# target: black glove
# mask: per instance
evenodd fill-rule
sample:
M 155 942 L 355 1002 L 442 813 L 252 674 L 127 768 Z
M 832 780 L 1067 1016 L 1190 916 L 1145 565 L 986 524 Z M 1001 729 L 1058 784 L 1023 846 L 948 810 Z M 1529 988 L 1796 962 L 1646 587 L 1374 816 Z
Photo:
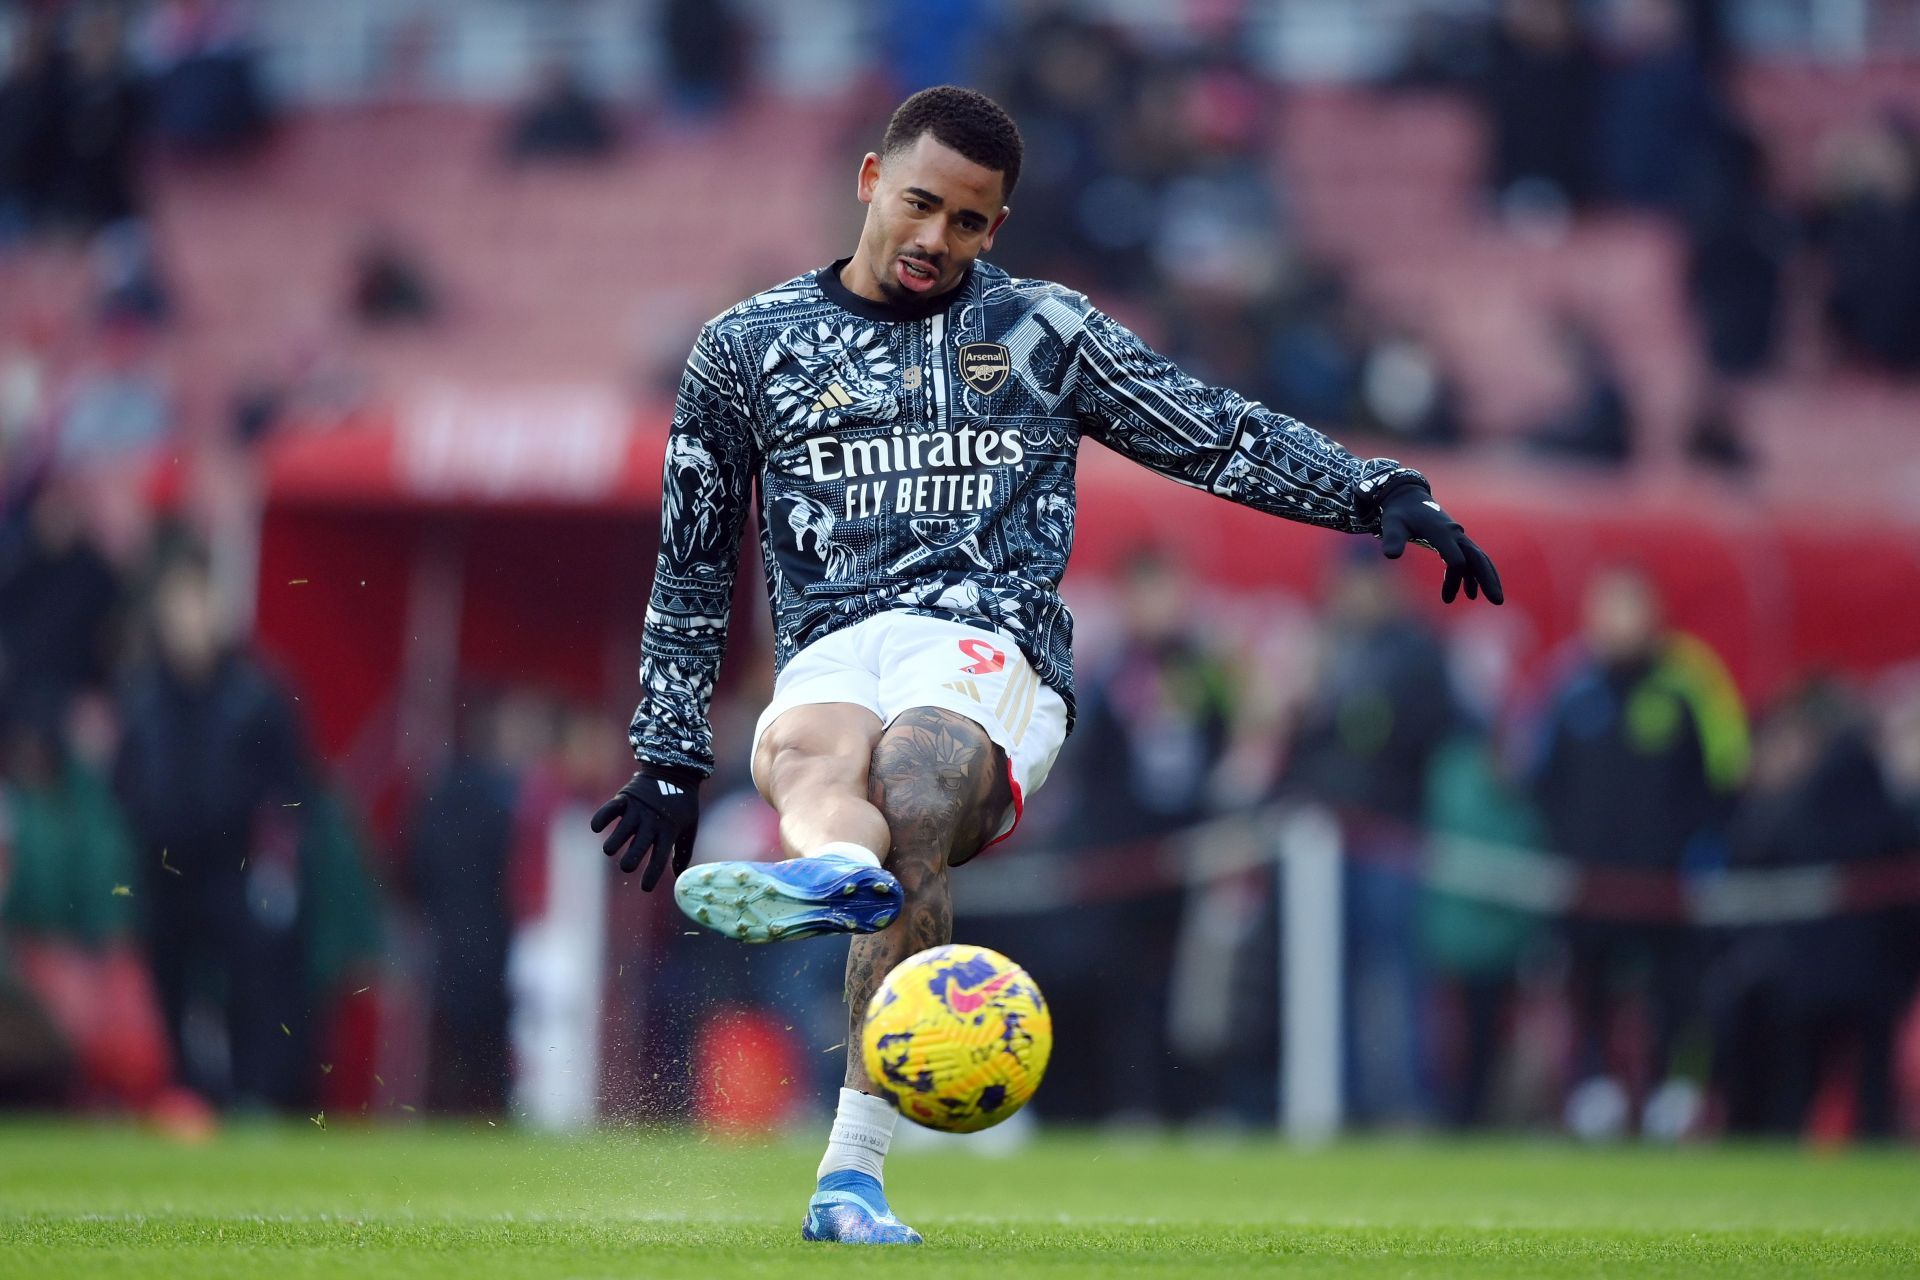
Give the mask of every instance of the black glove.
M 617 819 L 618 823 L 603 843 L 603 852 L 610 857 L 626 850 L 619 863 L 622 872 L 632 873 L 651 850 L 652 858 L 641 880 L 643 890 L 650 891 L 659 883 L 670 858 L 676 875 L 687 867 L 698 827 L 698 787 L 704 778 L 689 769 L 643 763 L 639 772 L 593 815 L 590 826 L 596 835 Z
M 1442 602 L 1451 603 L 1463 584 L 1468 598 L 1475 599 L 1483 590 L 1488 601 L 1495 605 L 1503 604 L 1504 596 L 1497 571 L 1490 558 L 1463 532 L 1461 525 L 1432 500 L 1430 493 L 1419 483 L 1406 482 L 1391 489 L 1381 501 L 1380 540 L 1385 557 L 1398 559 L 1410 540 L 1435 550 L 1447 565 L 1441 593 Z

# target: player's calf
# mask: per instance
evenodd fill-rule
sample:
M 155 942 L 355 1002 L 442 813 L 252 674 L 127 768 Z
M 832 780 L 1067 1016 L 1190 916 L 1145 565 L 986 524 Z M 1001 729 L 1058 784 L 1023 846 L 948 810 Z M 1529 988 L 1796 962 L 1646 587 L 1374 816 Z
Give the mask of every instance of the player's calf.
M 846 987 L 850 1025 L 847 1088 L 865 1091 L 871 1088 L 857 1050 L 867 1004 L 888 972 L 911 954 L 952 941 L 952 919 L 948 867 L 971 856 L 987 841 L 1011 799 L 1003 756 L 979 724 L 948 710 L 918 707 L 902 713 L 884 733 L 872 756 L 869 797 L 887 820 L 892 843 L 887 865 L 902 887 L 899 923 L 889 930 L 854 939 L 849 952 Z
M 853 704 L 828 703 L 793 707 L 770 726 L 757 746 L 754 771 L 761 790 L 780 815 L 782 844 L 796 856 L 780 862 L 730 861 L 702 864 L 683 873 L 674 886 L 677 905 L 693 920 L 724 935 L 746 942 L 784 941 L 825 933 L 864 933 L 889 927 L 900 915 L 903 894 L 894 876 L 880 865 L 888 840 L 886 822 L 867 797 L 870 756 L 882 726 L 873 712 Z
M 763 795 L 779 815 L 781 844 L 790 857 L 809 857 L 825 847 L 851 844 L 870 851 L 877 861 L 885 856 L 889 838 L 886 821 L 869 799 L 869 767 L 883 728 L 878 717 L 862 705 L 827 703 L 795 707 L 776 718 L 756 742 L 752 773 Z

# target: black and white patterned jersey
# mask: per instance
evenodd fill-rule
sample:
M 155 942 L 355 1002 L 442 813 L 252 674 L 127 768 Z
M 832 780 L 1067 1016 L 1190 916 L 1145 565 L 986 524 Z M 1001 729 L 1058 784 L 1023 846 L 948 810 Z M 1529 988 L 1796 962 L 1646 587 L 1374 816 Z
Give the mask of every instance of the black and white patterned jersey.
M 744 519 L 756 502 L 778 669 L 812 641 L 886 611 L 907 611 L 1000 631 L 1016 640 L 1039 676 L 1072 706 L 1071 619 L 1058 592 L 1074 537 L 1076 453 L 1089 438 L 1178 481 L 1277 515 L 1348 532 L 1378 532 L 1379 499 L 1395 480 L 1422 478 L 1390 459 L 1362 460 L 1302 423 L 1187 375 L 1078 293 L 976 261 L 958 287 L 902 308 L 862 299 L 839 282 L 839 262 L 748 298 L 706 324 L 698 335 L 679 390 L 665 462 L 661 551 L 645 621 L 640 700 L 629 733 L 639 759 L 710 772 L 713 761 L 707 713 L 722 655 Z

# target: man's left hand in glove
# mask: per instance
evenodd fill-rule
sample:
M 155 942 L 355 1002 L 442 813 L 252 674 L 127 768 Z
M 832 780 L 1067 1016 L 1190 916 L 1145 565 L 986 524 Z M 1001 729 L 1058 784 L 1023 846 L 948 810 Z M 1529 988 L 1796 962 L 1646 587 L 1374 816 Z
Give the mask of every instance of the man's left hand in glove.
M 1398 559 L 1410 541 L 1432 548 L 1445 562 L 1446 570 L 1441 592 L 1442 602 L 1451 603 L 1463 586 L 1469 600 L 1483 593 L 1492 605 L 1503 604 L 1504 596 L 1497 570 L 1488 555 L 1465 535 L 1461 525 L 1433 500 L 1429 491 L 1420 483 L 1403 483 L 1391 490 L 1381 502 L 1380 544 L 1385 557 Z

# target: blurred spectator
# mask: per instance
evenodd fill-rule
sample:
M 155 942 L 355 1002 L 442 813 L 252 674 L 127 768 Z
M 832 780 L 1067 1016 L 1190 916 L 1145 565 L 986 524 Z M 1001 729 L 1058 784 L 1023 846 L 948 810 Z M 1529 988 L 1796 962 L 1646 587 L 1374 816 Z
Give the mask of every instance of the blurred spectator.
M 921 89 L 943 84 L 966 84 L 973 80 L 980 56 L 989 40 L 1005 33 L 997 30 L 995 6 L 979 4 L 976 0 L 886 0 L 881 6 L 880 29 L 881 63 L 891 78 L 890 93 L 895 102 Z
M 1730 53 L 1729 30 L 1729 10 L 1735 6 L 1727 0 L 1679 0 L 1688 39 L 1703 67 L 1717 79 L 1725 69 Z
M 1278 410 L 1317 426 L 1329 427 L 1376 413 L 1391 414 L 1404 405 L 1389 402 L 1395 392 L 1406 390 L 1390 378 L 1373 389 L 1387 394 L 1377 399 L 1362 383 L 1368 320 L 1340 274 L 1306 260 L 1276 305 L 1267 341 L 1265 382 L 1238 389 Z
M 178 150 L 205 153 L 231 151 L 263 137 L 269 122 L 269 112 L 259 76 L 245 8 L 234 0 L 164 0 L 155 9 L 146 35 L 154 70 L 151 88 L 153 129 L 161 140 Z
M 1912 823 L 1920 826 L 1920 674 L 1909 668 L 1898 671 L 1890 680 L 1884 696 L 1875 700 L 1880 709 L 1879 752 L 1890 790 Z
M 664 0 L 659 10 L 659 39 L 665 53 L 672 106 L 682 114 L 692 116 L 718 114 L 731 107 L 738 96 L 747 66 L 746 28 L 733 0 Z
M 412 899 L 423 917 L 433 947 L 426 1100 L 431 1110 L 496 1114 L 506 1105 L 508 1081 L 507 949 L 510 929 L 506 897 L 507 870 L 514 843 L 514 820 L 520 783 L 513 758 L 518 754 L 504 738 L 515 730 L 512 708 L 475 697 L 463 715 L 452 754 L 419 800 L 407 845 L 406 874 Z
M 337 325 L 317 317 L 310 323 L 300 324 L 287 333 L 270 356 L 250 364 L 235 380 L 228 408 L 232 439 L 243 446 L 255 445 L 289 422 L 328 422 L 340 420 L 365 403 L 368 392 L 366 372 L 356 363 Z
M 1584 321 L 1564 316 L 1557 321 L 1557 337 L 1570 387 L 1562 408 L 1531 431 L 1531 443 L 1538 451 L 1585 461 L 1617 465 L 1627 462 L 1633 450 L 1632 420 L 1624 386 L 1598 335 Z
M 59 724 L 73 698 L 84 690 L 104 690 L 114 655 L 115 626 L 122 596 L 118 575 L 89 535 L 74 484 L 56 476 L 46 476 L 32 495 L 0 525 L 0 724 L 17 717 Z
M 1286 320 L 1309 326 L 1314 320 L 1302 314 L 1325 294 L 1315 294 L 1289 237 L 1281 196 L 1263 152 L 1264 91 L 1237 67 L 1226 65 L 1184 73 L 1173 92 L 1178 105 L 1177 132 L 1183 157 L 1178 169 L 1160 177 L 1156 212 L 1147 243 L 1161 315 L 1169 330 L 1168 354 L 1200 380 L 1228 386 L 1293 413 L 1307 412 L 1292 401 L 1275 362 L 1276 328 Z M 1350 410 L 1348 386 L 1332 419 L 1344 421 Z M 1284 372 L 1313 376 L 1297 364 Z
M 1454 444 L 1462 436 L 1456 390 L 1441 367 L 1437 353 L 1411 328 L 1395 326 L 1378 333 L 1361 358 L 1355 427 L 1407 441 L 1428 444 Z
M 1223 658 L 1213 651 L 1191 612 L 1190 577 L 1172 552 L 1149 546 L 1135 551 L 1122 570 L 1119 641 L 1092 680 L 1081 709 L 1082 722 L 1097 727 L 1078 757 L 1077 768 L 1104 782 L 1081 830 L 1089 845 L 1118 844 L 1165 834 L 1191 825 L 1206 812 L 1211 772 L 1226 742 L 1233 680 Z
M 1504 0 L 1493 30 L 1490 55 L 1481 91 L 1492 126 L 1489 180 L 1498 203 L 1511 215 L 1548 214 L 1562 218 L 1587 201 L 1591 191 L 1592 138 L 1599 70 L 1571 0 Z
M 514 113 L 504 145 L 508 158 L 517 161 L 548 159 L 594 160 L 604 158 L 613 152 L 618 141 L 617 130 L 605 110 L 564 63 L 553 59 L 540 67 L 532 96 Z
M 1730 1132 L 1794 1135 L 1805 1129 L 1816 1092 L 1837 1070 L 1850 1067 L 1858 1130 L 1867 1136 L 1888 1137 L 1893 1127 L 1891 1074 L 1895 1020 L 1909 991 L 1895 961 L 1891 913 L 1846 914 L 1789 923 L 1754 925 L 1733 930 L 1706 979 L 1714 1030 L 1714 1076 L 1724 1095 Z M 1753 778 L 1730 832 L 1730 863 L 1737 868 L 1843 868 L 1855 861 L 1882 858 L 1911 849 L 1915 828 L 1892 798 L 1870 748 L 1864 718 L 1840 690 L 1814 683 L 1787 700 L 1767 718 L 1755 740 Z
M 150 927 L 151 958 L 167 1029 L 184 1076 L 198 1091 L 214 1099 L 289 1107 L 301 1105 L 310 1060 L 306 968 L 301 955 L 299 835 L 311 789 L 306 748 L 288 696 L 234 635 L 218 606 L 207 560 L 193 550 L 175 550 L 163 561 L 152 590 L 151 651 L 129 676 L 122 706 L 124 733 L 115 778 L 134 830 Z
M 515 924 L 522 924 L 549 913 L 548 862 L 554 827 L 566 817 L 568 810 L 585 804 L 589 813 L 599 802 L 586 804 L 589 797 L 609 784 L 617 787 L 624 777 L 613 777 L 622 761 L 608 759 L 604 713 L 575 704 L 559 711 L 550 744 L 525 770 L 519 786 L 514 829 L 514 846 L 508 871 L 508 905 Z
M 172 299 L 161 271 L 149 225 L 140 219 L 125 219 L 102 230 L 94 240 L 91 257 L 96 291 L 95 307 L 98 320 L 105 326 L 153 327 L 165 324 L 172 312 Z
M 51 375 L 45 331 L 36 326 L 21 326 L 30 330 L 18 336 L 20 340 L 0 348 L 0 511 L 8 511 L 25 492 L 35 475 L 45 443 L 43 436 Z
M 61 463 L 113 463 L 158 444 L 173 426 L 169 390 L 158 362 L 158 346 L 143 326 L 122 322 L 105 327 L 93 351 L 93 359 L 73 375 L 58 422 L 57 450 Z
M 21 977 L 72 1052 L 75 1071 L 64 1083 L 65 1101 L 141 1107 L 157 1100 L 169 1081 L 169 1051 L 155 1006 L 152 984 L 135 944 L 138 903 L 131 837 L 107 782 L 66 747 L 57 721 L 45 707 L 6 730 L 0 803 L 12 828 L 12 863 L 0 897 L 0 923 L 5 926 L 9 954 Z
M 312 1052 L 327 1048 L 335 1058 L 358 1057 L 366 1078 L 356 1083 L 343 1073 L 320 1073 L 331 1088 L 321 1095 L 365 1102 L 378 1082 L 371 1078 L 375 1047 L 364 1030 L 372 1010 L 360 1000 L 378 979 L 387 947 L 382 896 L 369 871 L 369 842 L 359 810 L 338 781 L 317 776 L 306 800 L 300 802 L 298 830 L 294 837 L 297 974 L 311 1029 L 302 1037 Z M 311 1062 L 281 1063 L 304 1095 L 316 1084 Z M 284 860 L 274 874 L 284 873 Z
M 1920 833 L 1920 685 L 1912 682 L 1912 672 L 1903 672 L 1877 693 L 1875 703 L 1880 710 L 1878 749 L 1888 788 L 1909 830 Z M 1920 1017 L 1910 1016 L 1920 1009 L 1920 902 L 1910 902 L 1889 921 L 1893 942 L 1888 979 L 1893 986 L 1909 993 L 1909 1041 L 1916 1053 L 1920 1051 Z M 1909 861 L 1920 860 L 1920 837 L 1904 851 Z M 1920 1127 L 1920 1112 L 1909 1115 L 1909 1133 Z M 1908 1089 L 1909 1100 L 1920 1106 L 1920 1094 Z M 1911 1075 L 1907 1078 L 1920 1084 L 1920 1076 Z M 1920 1057 L 1911 1062 L 1920 1069 Z
M 1407 28 L 1405 41 L 1393 71 L 1383 85 L 1386 89 L 1423 90 L 1469 87 L 1483 77 L 1488 58 L 1479 23 L 1469 14 L 1453 13 L 1425 5 L 1414 12 Z
M 1720 374 L 1736 376 L 1762 372 L 1771 362 L 1782 301 L 1783 277 L 1793 246 L 1793 227 L 1768 196 L 1763 153 L 1757 141 L 1742 129 L 1720 127 L 1688 179 L 1684 210 L 1689 239 L 1688 286 L 1710 363 Z
M 1273 294 L 1289 264 L 1290 249 L 1281 199 L 1271 167 L 1261 152 L 1265 104 L 1258 84 L 1229 69 L 1196 74 L 1185 84 L 1180 101 L 1181 133 L 1185 143 L 1185 164 L 1165 183 L 1150 249 L 1157 272 L 1168 289 L 1230 302 L 1250 302 Z
M 1686 455 L 1692 461 L 1730 475 L 1741 475 L 1750 471 L 1756 462 L 1753 450 L 1748 443 L 1727 385 L 1719 380 L 1712 380 L 1704 387 L 1688 428 L 1685 444 Z
M 48 212 L 58 158 L 58 120 L 62 105 L 62 63 L 56 47 L 54 22 L 47 13 L 31 13 L 22 24 L 11 47 L 4 78 L 0 78 L 0 248 L 39 225 Z
M 1076 812 L 1061 828 L 1075 847 L 1110 851 L 1116 859 L 1191 826 L 1208 814 L 1214 772 L 1227 745 L 1234 694 L 1232 674 L 1195 624 L 1187 573 L 1169 553 L 1151 547 L 1136 552 L 1122 571 L 1118 644 L 1109 658 L 1082 683 L 1073 752 L 1062 759 L 1073 771 Z M 1049 1116 L 1139 1122 L 1163 1113 L 1172 1100 L 1164 1091 L 1164 1040 L 1174 939 L 1165 922 L 1181 910 L 1177 892 L 1161 889 L 1070 909 L 1037 929 L 1034 971 L 1044 974 L 1057 1014 L 1059 1069 L 1083 1084 L 1049 1104 Z
M 66 748 L 57 720 L 46 709 L 15 720 L 6 733 L 4 797 L 12 835 L 12 860 L 0 919 L 11 933 L 68 939 L 84 946 L 99 947 L 131 936 L 137 918 L 130 888 L 135 875 L 131 839 L 119 806 L 106 782 Z
M 1019 123 L 1027 153 L 1019 190 L 1020 231 L 996 244 L 994 260 L 1014 273 L 1126 288 L 1138 284 L 1153 218 L 1155 173 L 1143 170 L 1146 149 L 1121 144 L 1140 108 L 1165 80 L 1146 79 L 1128 99 L 1132 70 L 1124 44 L 1113 31 L 1059 5 L 1040 4 L 1020 15 L 989 52 L 999 98 Z M 1174 128 L 1171 102 L 1155 119 L 1163 128 Z
M 430 323 L 440 312 L 440 303 L 424 261 L 390 228 L 375 226 L 365 231 L 353 262 L 350 289 L 350 310 L 358 321 L 369 328 Z
M 5 922 L 5 907 L 11 892 L 13 869 L 13 827 L 9 806 L 0 802 L 0 1107 L 43 1107 L 72 1103 L 72 1084 L 75 1077 L 73 1050 L 39 999 L 14 970 Z M 0 781 L 15 776 L 15 766 L 0 756 Z
M 1747 730 L 1741 702 L 1719 658 L 1696 639 L 1666 630 L 1655 586 L 1637 570 L 1615 567 L 1591 578 L 1585 600 L 1584 645 L 1552 691 L 1541 733 L 1533 783 L 1551 849 L 1594 873 L 1627 870 L 1679 873 L 1692 848 L 1714 832 L 1746 767 Z M 1565 921 L 1571 1004 L 1576 1034 L 1573 1090 L 1568 1099 L 1569 1125 L 1586 1137 L 1618 1133 L 1630 1116 L 1630 1101 L 1669 1081 L 1676 1042 L 1690 1016 L 1696 957 L 1691 932 L 1677 925 L 1576 917 Z M 1639 1053 L 1613 1043 L 1617 1012 L 1638 1005 L 1649 1027 Z
M 1425 1117 L 1424 988 L 1417 945 L 1419 831 L 1433 754 L 1454 725 L 1455 709 L 1443 650 L 1431 627 L 1408 607 L 1397 570 L 1367 545 L 1345 557 L 1329 594 L 1320 668 L 1297 738 L 1291 786 L 1341 813 L 1347 842 L 1345 899 L 1347 910 L 1350 1096 L 1353 1115 L 1368 1122 L 1417 1122 Z
M 1311 701 L 1298 732 L 1291 783 L 1314 798 L 1371 821 L 1412 829 L 1424 809 L 1430 755 L 1454 727 L 1455 711 L 1443 649 L 1432 627 L 1408 605 L 1398 567 L 1381 559 L 1373 546 L 1356 546 L 1342 561 L 1328 595 L 1320 666 Z
M 1453 1127 L 1481 1126 L 1495 1120 L 1494 1084 L 1503 1053 L 1511 1037 L 1522 964 L 1545 930 L 1539 916 L 1446 886 L 1490 874 L 1485 847 L 1534 851 L 1546 844 L 1537 814 L 1523 792 L 1501 774 L 1491 744 L 1477 733 L 1459 732 L 1436 747 L 1428 773 L 1425 818 L 1429 830 L 1428 882 L 1421 895 L 1419 933 L 1424 960 L 1435 978 L 1442 1010 L 1441 1041 L 1433 1053 L 1442 1118 Z
M 53 219 L 66 228 L 89 232 L 140 213 L 142 203 L 137 173 L 138 149 L 147 124 L 145 93 L 127 59 L 125 18 L 121 7 L 104 3 L 77 10 L 69 72 L 63 80 L 58 125 L 57 157 L 49 203 Z
M 1882 118 L 1858 133 L 1841 136 L 1830 145 L 1813 223 L 1816 240 L 1824 248 L 1829 277 L 1825 314 L 1836 335 L 1852 353 L 1890 369 L 1909 372 L 1920 367 L 1920 137 L 1910 125 Z
M 1678 212 L 1691 169 L 1708 145 L 1714 127 L 1723 114 L 1699 50 L 1693 45 L 1688 17 L 1677 0 L 1609 0 L 1607 57 L 1602 71 L 1595 146 L 1604 196 L 1630 207 Z

